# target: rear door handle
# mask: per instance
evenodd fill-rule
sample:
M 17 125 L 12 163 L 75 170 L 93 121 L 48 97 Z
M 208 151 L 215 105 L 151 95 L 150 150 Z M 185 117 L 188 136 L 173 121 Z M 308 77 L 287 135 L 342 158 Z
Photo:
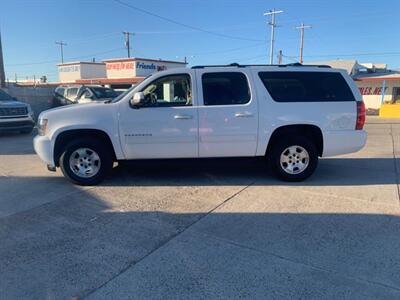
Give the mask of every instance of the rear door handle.
M 245 112 L 243 113 L 235 113 L 235 117 L 240 118 L 247 118 L 255 116 L 251 113 Z
M 184 120 L 191 119 L 194 117 L 191 115 L 176 115 L 175 114 L 174 119 L 179 120 Z

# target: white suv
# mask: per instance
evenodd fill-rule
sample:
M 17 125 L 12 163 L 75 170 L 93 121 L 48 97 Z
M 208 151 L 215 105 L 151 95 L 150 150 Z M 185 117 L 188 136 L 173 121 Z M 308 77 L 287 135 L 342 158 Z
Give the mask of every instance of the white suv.
M 34 148 L 42 160 L 47 163 L 49 171 L 60 167 L 64 175 L 77 184 L 89 185 L 98 184 L 112 167 L 114 161 L 141 159 L 197 158 L 224 157 L 265 157 L 277 175 L 284 180 L 297 181 L 307 178 L 314 172 L 318 162 L 318 157 L 344 154 L 359 151 L 366 144 L 366 133 L 363 129 L 365 118 L 365 108 L 360 94 L 353 81 L 344 71 L 322 66 L 282 65 L 276 66 L 261 65 L 246 66 L 234 64 L 226 66 L 201 66 L 190 68 L 174 69 L 154 74 L 135 87 L 111 101 L 80 106 L 71 106 L 44 111 L 39 117 L 39 135 L 34 138 Z

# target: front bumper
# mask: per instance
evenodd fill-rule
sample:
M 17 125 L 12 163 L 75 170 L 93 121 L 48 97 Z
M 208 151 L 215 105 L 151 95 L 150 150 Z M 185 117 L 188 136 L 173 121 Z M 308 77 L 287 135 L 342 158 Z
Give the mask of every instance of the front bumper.
M 25 117 L 27 118 L 1 118 L 0 121 L 0 131 L 11 131 L 32 129 L 35 125 L 33 118 L 29 117 Z
M 44 161 L 48 166 L 53 167 L 55 166 L 53 154 L 53 149 L 51 141 L 47 136 L 41 136 L 37 135 L 33 140 L 33 144 L 34 148 L 35 151 L 42 161 Z

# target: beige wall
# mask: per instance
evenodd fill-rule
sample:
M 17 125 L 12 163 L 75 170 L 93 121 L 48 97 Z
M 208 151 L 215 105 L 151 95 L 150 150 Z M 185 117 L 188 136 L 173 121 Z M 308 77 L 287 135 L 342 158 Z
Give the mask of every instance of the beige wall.
M 79 63 L 75 64 L 67 65 L 62 65 L 58 66 L 59 74 L 59 78 L 60 82 L 65 83 L 70 83 L 80 79 L 102 78 L 106 78 L 106 65 L 100 63 L 96 64 L 92 63 Z
M 134 65 L 135 65 L 134 61 L 120 61 L 116 62 L 106 62 L 106 68 L 107 78 L 111 79 L 120 78 L 131 78 L 136 76 L 135 74 Z
M 80 67 L 82 67 L 78 64 L 74 64 L 76 65 L 58 66 L 59 76 L 60 83 L 61 82 L 63 83 L 68 82 L 73 82 L 78 79 L 80 79 Z

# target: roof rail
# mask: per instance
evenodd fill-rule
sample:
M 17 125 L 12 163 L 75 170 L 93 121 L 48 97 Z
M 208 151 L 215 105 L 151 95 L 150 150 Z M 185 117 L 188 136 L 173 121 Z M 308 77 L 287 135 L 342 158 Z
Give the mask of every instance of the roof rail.
M 193 69 L 200 69 L 212 67 L 237 67 L 239 68 L 256 66 L 269 67 L 312 67 L 327 68 L 331 68 L 331 66 L 325 65 L 305 65 L 298 63 L 283 64 L 279 65 L 275 64 L 255 64 L 245 65 L 241 65 L 237 63 L 230 63 L 232 64 L 222 65 L 201 65 L 190 67 Z

